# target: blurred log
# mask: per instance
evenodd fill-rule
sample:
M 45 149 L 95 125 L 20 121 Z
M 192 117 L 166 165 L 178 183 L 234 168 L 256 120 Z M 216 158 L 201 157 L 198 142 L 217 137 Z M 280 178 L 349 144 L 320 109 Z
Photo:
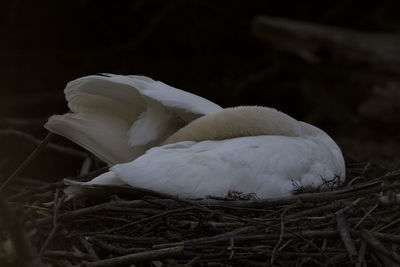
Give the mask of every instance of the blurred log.
M 400 36 L 388 33 L 367 33 L 335 27 L 291 20 L 287 19 L 264 16 L 257 16 L 253 22 L 253 33 L 259 38 L 265 41 L 278 49 L 294 54 L 302 58 L 311 63 L 318 63 L 322 60 L 320 54 L 327 51 L 332 54 L 333 58 L 343 58 L 355 63 L 364 62 L 384 65 L 384 67 L 393 67 L 392 64 L 398 66 L 400 63 Z
M 355 122 L 360 118 L 385 123 L 398 123 L 400 120 L 397 114 L 400 109 L 400 83 L 397 78 L 400 71 L 400 34 L 363 32 L 313 23 L 263 16 L 258 16 L 253 19 L 253 33 L 259 38 L 278 49 L 295 55 L 312 64 L 317 64 L 324 61 L 330 61 L 337 64 L 334 70 L 344 76 L 348 75 L 349 68 L 344 67 L 343 63 L 357 67 L 349 69 L 353 71 L 360 70 L 365 83 L 361 90 L 354 87 L 346 91 L 334 90 L 327 91 L 319 97 L 319 101 L 313 115 L 308 117 L 308 121 L 318 122 L 320 117 L 328 117 L 340 122 L 345 117 Z M 329 107 L 332 102 L 341 103 L 343 98 L 351 95 L 354 100 L 348 104 L 357 105 L 357 117 L 351 112 L 352 106 L 342 106 L 338 108 L 339 112 L 332 113 Z M 310 99 L 315 98 L 316 90 L 312 89 L 303 91 Z

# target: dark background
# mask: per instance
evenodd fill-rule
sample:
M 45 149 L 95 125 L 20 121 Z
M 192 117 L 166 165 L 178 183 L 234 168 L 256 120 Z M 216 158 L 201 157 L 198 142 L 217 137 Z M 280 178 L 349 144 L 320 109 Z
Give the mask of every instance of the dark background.
M 395 50 L 388 61 L 374 61 L 354 56 L 345 46 L 319 46 L 314 52 L 318 62 L 311 61 L 297 54 L 262 40 L 253 31 L 255 15 L 264 15 L 308 22 L 324 26 L 337 26 L 343 29 L 368 33 L 384 33 L 396 38 L 400 30 L 399 1 L 376 1 L 372 3 L 352 1 L 210 1 L 148 0 L 116 1 L 82 0 L 58 1 L 2 1 L 0 13 L 0 176 L 5 177 L 34 149 L 35 144 L 22 137 L 3 130 L 16 129 L 41 139 L 47 134 L 42 125 L 50 115 L 67 111 L 62 90 L 68 81 L 86 75 L 104 72 L 123 74 L 142 74 L 205 97 L 225 107 L 240 105 L 261 105 L 274 107 L 296 118 L 319 126 L 334 138 L 342 148 L 348 162 L 370 162 L 391 169 L 399 167 L 399 155 L 400 67 Z M 45 151 L 23 174 L 29 177 L 51 177 L 55 179 L 78 173 L 82 162 L 60 153 Z M 74 145 L 58 137 L 54 142 L 69 146 Z M 381 47 L 373 37 L 371 42 L 373 49 Z

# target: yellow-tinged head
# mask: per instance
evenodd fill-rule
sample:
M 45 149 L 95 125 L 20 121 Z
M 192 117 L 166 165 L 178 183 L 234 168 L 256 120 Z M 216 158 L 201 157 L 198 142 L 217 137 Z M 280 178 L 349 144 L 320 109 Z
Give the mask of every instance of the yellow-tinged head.
M 298 121 L 283 113 L 271 108 L 256 106 L 240 106 L 238 107 L 228 108 L 199 118 L 193 121 L 173 134 L 169 138 L 165 140 L 163 144 L 168 144 L 184 141 L 186 141 L 220 140 L 247 136 L 270 135 L 293 136 L 301 136 L 301 126 Z

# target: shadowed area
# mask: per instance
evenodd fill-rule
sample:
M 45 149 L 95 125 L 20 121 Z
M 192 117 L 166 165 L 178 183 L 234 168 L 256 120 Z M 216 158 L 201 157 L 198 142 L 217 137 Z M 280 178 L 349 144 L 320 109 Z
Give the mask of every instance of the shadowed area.
M 44 1 L 36 2 L 5 0 L 0 4 L 0 186 L 14 172 L 46 136 L 47 132 L 43 127 L 49 116 L 68 112 L 63 90 L 67 82 L 83 76 L 99 73 L 131 74 L 144 75 L 206 98 L 225 108 L 240 105 L 258 105 L 276 108 L 297 119 L 316 125 L 325 131 L 338 143 L 346 159 L 347 175 L 346 185 L 329 180 L 320 193 L 295 196 L 261 202 L 234 192 L 225 200 L 187 201 L 138 189 L 92 187 L 88 195 L 102 196 L 102 190 L 134 200 L 114 198 L 86 200 L 64 203 L 62 177 L 90 179 L 105 171 L 103 162 L 80 147 L 59 136 L 53 136 L 47 147 L 15 175 L 4 192 L 7 202 L 0 194 L 0 203 L 3 207 L 0 222 L 0 253 L 12 253 L 0 258 L 0 265 L 8 266 L 7 256 L 19 265 L 42 266 L 39 258 L 55 263 L 59 258 L 77 264 L 88 261 L 96 267 L 141 262 L 157 265 L 165 258 L 164 264 L 207 265 L 219 260 L 224 263 L 260 266 L 265 263 L 283 265 L 322 265 L 353 266 L 364 261 L 369 265 L 394 266 L 400 264 L 398 215 L 399 193 L 398 172 L 389 172 L 400 167 L 400 115 L 400 35 L 399 2 L 392 0 L 371 3 L 355 1 L 263 1 L 139 0 L 114 2 L 99 0 Z M 13 255 L 9 244 L 18 244 L 21 252 Z M 27 247 L 24 240 L 30 238 L 34 247 Z M 135 254 L 129 261 L 118 256 Z M 10 218 L 18 223 L 3 222 L 1 218 Z M 300 188 L 297 194 L 316 189 Z M 203 256 L 194 253 L 195 249 L 203 251 Z M 116 236 L 107 235 L 110 228 Z

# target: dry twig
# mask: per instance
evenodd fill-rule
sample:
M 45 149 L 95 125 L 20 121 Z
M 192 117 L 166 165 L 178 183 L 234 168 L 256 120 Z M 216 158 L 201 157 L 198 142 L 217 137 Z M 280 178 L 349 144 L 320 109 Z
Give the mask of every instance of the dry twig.
M 97 199 L 91 195 L 74 199 L 63 203 L 61 193 L 65 187 L 64 183 L 41 185 L 31 189 L 31 194 L 22 193 L 9 199 L 21 201 L 25 208 L 25 227 L 35 233 L 33 243 L 41 252 L 43 260 L 50 263 L 56 263 L 62 260 L 73 265 L 86 264 L 85 266 L 109 266 L 158 261 L 164 264 L 224 264 L 228 265 L 243 264 L 263 267 L 265 262 L 283 265 L 309 264 L 323 266 L 357 265 L 369 264 L 380 260 L 388 264 L 397 264 L 399 251 L 395 244 L 400 243 L 400 228 L 395 210 L 400 209 L 394 202 L 389 205 L 378 205 L 380 199 L 388 194 L 398 194 L 400 187 L 399 172 L 392 172 L 383 176 L 361 183 L 324 192 L 264 200 L 182 199 L 152 191 L 135 188 L 112 191 L 119 196 L 106 197 L 107 187 L 96 187 L 104 196 Z M 107 170 L 106 168 L 99 171 L 76 177 L 80 180 L 86 180 Z M 375 251 L 377 255 L 365 252 L 366 248 Z M 52 211 L 45 202 L 53 202 Z M 131 199 L 122 199 L 127 195 Z

